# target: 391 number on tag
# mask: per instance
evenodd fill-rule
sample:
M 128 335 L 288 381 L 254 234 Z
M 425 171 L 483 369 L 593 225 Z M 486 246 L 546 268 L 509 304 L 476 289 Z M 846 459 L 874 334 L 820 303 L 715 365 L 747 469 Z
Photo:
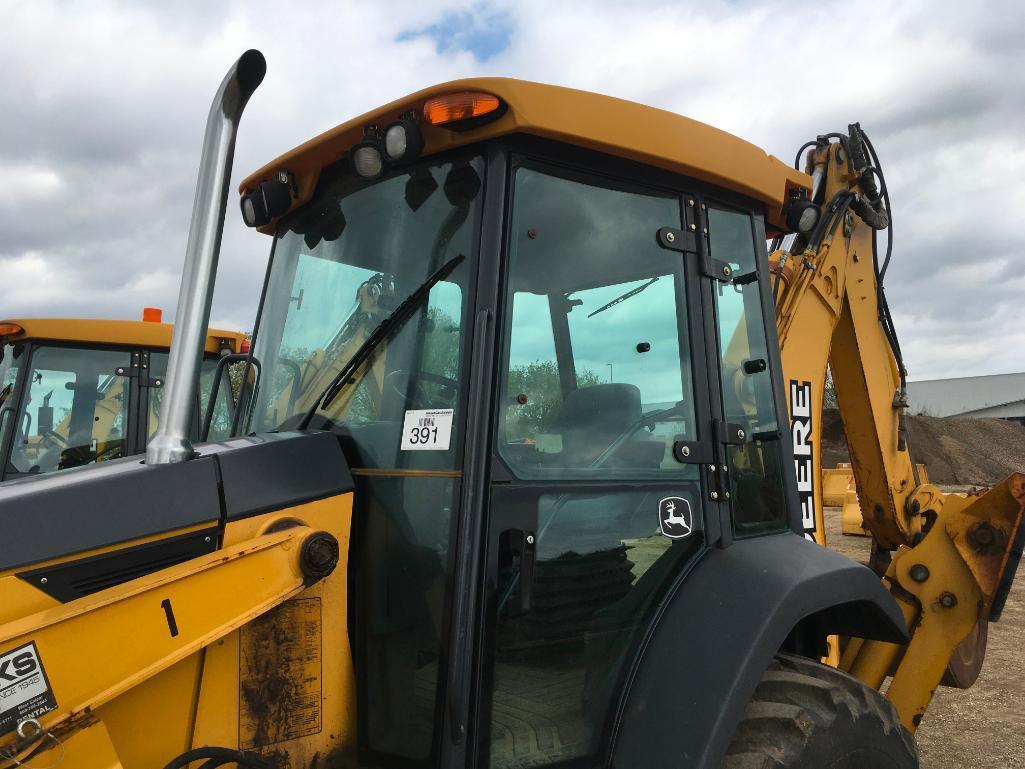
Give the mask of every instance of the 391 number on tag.
M 403 451 L 422 450 L 449 450 L 453 418 L 453 409 L 423 409 L 421 410 L 406 410 L 405 415 L 400 449 Z

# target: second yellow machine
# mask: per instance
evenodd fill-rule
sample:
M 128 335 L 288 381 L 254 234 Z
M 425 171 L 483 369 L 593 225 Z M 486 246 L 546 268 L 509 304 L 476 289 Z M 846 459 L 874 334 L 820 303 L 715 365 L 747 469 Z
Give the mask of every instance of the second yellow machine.
M 148 438 L 156 432 L 173 326 L 160 322 L 160 309 L 145 308 L 142 321 L 94 319 L 43 318 L 0 320 L 0 481 L 73 468 L 144 452 Z M 241 354 L 246 337 L 239 333 L 211 329 L 205 339 L 195 423 L 189 428 L 192 439 L 216 439 L 229 434 L 234 404 L 230 376 L 223 371 L 223 359 Z M 203 425 L 199 417 L 210 410 L 209 424 Z M 217 385 L 212 408 L 208 409 L 215 380 Z

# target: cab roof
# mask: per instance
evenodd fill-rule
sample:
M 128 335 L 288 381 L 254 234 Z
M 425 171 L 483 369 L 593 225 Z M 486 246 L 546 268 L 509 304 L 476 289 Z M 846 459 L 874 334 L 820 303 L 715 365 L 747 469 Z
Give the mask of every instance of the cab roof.
M 0 324 L 16 324 L 23 329 L 22 333 L 3 337 L 3 341 L 41 340 L 101 345 L 117 345 L 153 348 L 170 348 L 173 324 L 143 321 L 91 319 L 45 318 L 3 319 Z M 239 351 L 245 335 L 238 332 L 209 329 L 205 343 L 205 351 L 217 353 L 222 348 L 222 340 L 226 340 L 235 353 Z
M 516 133 L 528 134 L 568 143 L 657 167 L 725 188 L 764 203 L 769 226 L 784 229 L 782 206 L 792 190 L 811 188 L 811 178 L 745 140 L 703 123 L 667 111 L 600 94 L 508 78 L 473 78 L 453 81 L 427 88 L 343 123 L 273 160 L 240 183 L 240 192 L 248 191 L 283 169 L 294 175 L 298 194 L 292 208 L 307 202 L 313 195 L 321 169 L 339 160 L 362 138 L 364 126 L 375 124 L 381 128 L 411 109 L 420 111 L 426 99 L 462 91 L 483 91 L 499 97 L 508 107 L 499 119 L 470 130 L 454 131 L 420 122 L 425 142 L 424 156 L 472 143 Z M 274 222 L 259 229 L 273 234 Z

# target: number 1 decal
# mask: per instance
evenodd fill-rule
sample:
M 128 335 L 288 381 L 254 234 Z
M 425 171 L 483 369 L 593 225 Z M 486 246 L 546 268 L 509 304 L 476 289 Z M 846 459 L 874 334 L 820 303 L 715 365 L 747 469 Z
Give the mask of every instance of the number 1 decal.
M 160 605 L 164 611 L 170 634 L 172 638 L 177 636 L 179 633 L 178 627 L 176 622 L 170 600 L 169 598 L 165 598 Z

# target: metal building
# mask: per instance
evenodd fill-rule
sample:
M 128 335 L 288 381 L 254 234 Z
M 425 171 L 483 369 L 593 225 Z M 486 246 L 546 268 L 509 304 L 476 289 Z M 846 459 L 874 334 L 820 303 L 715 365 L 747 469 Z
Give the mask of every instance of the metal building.
M 1016 373 L 908 382 L 909 414 L 944 417 L 953 416 L 968 418 L 996 418 L 1011 419 L 1025 423 L 1025 373 Z

